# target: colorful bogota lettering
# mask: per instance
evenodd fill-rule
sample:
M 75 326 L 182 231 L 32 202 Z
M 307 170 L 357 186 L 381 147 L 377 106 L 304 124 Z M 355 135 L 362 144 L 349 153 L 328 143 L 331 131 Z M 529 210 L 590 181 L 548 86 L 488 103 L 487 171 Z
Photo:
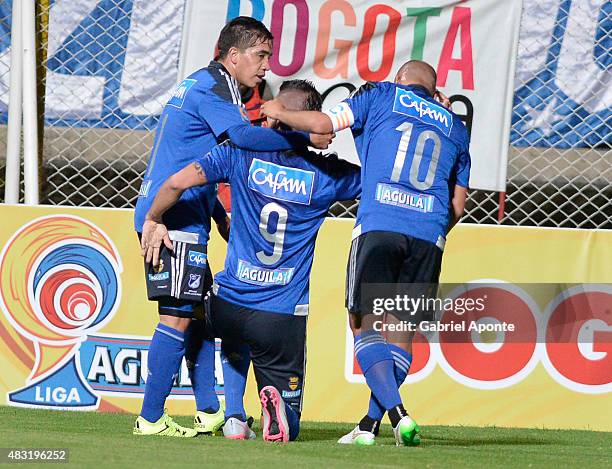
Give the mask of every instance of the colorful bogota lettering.
M 399 10 L 389 4 L 379 3 L 368 6 L 364 13 L 357 14 L 353 5 L 345 0 L 329 0 L 322 2 L 308 2 L 304 0 L 275 0 L 269 3 L 262 0 L 229 0 L 227 21 L 241 14 L 241 5 L 251 4 L 253 18 L 264 20 L 267 4 L 271 9 L 270 29 L 274 36 L 274 53 L 271 60 L 271 71 L 278 76 L 285 77 L 303 72 L 309 41 L 316 41 L 312 72 L 321 79 L 348 79 L 350 66 L 355 66 L 362 81 L 383 81 L 391 78 L 398 41 L 412 44 L 410 59 L 422 59 L 427 40 L 428 21 L 441 15 L 442 7 L 424 6 Z M 437 62 L 431 61 L 438 73 L 438 87 L 445 87 L 450 70 L 460 72 L 463 90 L 474 90 L 474 64 L 471 28 L 472 12 L 469 6 L 455 6 L 452 10 L 451 18 Z M 290 37 L 288 31 L 283 29 L 285 15 L 295 12 L 296 16 L 294 37 Z M 382 50 L 374 49 L 371 45 L 379 24 L 385 24 L 386 28 L 383 33 Z M 411 22 L 413 26 L 413 37 L 398 37 L 398 31 L 402 22 Z M 281 46 L 285 52 L 290 51 L 291 60 L 285 64 L 281 63 Z M 370 64 L 380 62 L 370 58 L 375 56 L 382 56 L 379 67 L 374 70 Z M 316 38 L 308 33 L 315 24 L 317 29 Z M 455 44 L 461 52 L 459 56 L 454 55 Z M 351 51 L 356 44 L 356 56 L 354 60 Z M 357 20 L 363 16 L 362 26 Z M 332 31 L 339 37 L 331 37 Z M 352 39 L 359 34 L 359 40 Z

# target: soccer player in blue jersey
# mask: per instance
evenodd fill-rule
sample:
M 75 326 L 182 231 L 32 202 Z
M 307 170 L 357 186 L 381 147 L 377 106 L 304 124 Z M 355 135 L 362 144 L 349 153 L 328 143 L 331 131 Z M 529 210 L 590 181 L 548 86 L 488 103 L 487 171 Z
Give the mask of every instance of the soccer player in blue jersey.
M 231 222 L 231 230 L 224 270 L 215 277 L 210 312 L 212 321 L 221 338 L 226 396 L 226 426 L 242 426 L 244 433 L 231 432 L 232 438 L 251 438 L 255 436 L 245 425 L 246 416 L 242 402 L 250 356 L 253 363 L 264 416 L 263 436 L 266 441 L 290 441 L 298 436 L 304 381 L 306 325 L 309 306 L 309 278 L 313 260 L 316 235 L 331 205 L 338 200 L 356 199 L 360 192 L 360 177 L 359 168 L 334 156 L 324 156 L 306 151 L 296 152 L 247 152 L 227 143 L 216 147 L 207 155 L 170 178 L 161 188 L 147 216 L 152 223 L 161 223 L 163 214 L 191 187 L 223 181 L 231 183 L 234 212 Z M 289 109 L 320 109 L 322 98 L 310 83 L 302 80 L 293 80 L 282 84 L 278 98 Z M 165 228 L 161 224 L 149 233 L 151 245 L 159 245 Z
M 269 101 L 262 106 L 263 113 L 294 128 L 314 132 L 333 132 L 351 127 L 361 163 L 362 194 L 354 230 L 347 275 L 347 305 L 350 315 L 350 324 L 354 335 L 356 356 L 372 393 L 368 412 L 355 429 L 340 439 L 340 443 L 373 445 L 384 412 L 388 413 L 398 445 L 414 445 L 420 442 L 419 427 L 404 409 L 398 389 L 408 374 L 412 358 L 412 332 L 386 338 L 365 319 L 372 311 L 364 286 L 371 284 L 438 284 L 443 250 L 447 233 L 463 214 L 469 179 L 470 165 L 468 132 L 458 116 L 441 106 L 436 100 L 436 74 L 432 67 L 421 61 L 409 61 L 400 68 L 394 82 L 368 83 L 348 99 L 326 112 L 297 112 L 285 109 L 281 102 Z M 394 315 L 386 315 L 385 320 L 392 321 Z
M 142 409 L 133 429 L 136 435 L 195 436 L 196 432 L 178 425 L 164 412 L 164 405 L 186 351 L 197 405 L 195 429 L 200 432 L 215 432 L 225 420 L 214 390 L 214 339 L 209 336 L 203 339 L 201 321 L 192 321 L 201 307 L 202 299 L 212 282 L 206 251 L 210 228 L 210 220 L 216 197 L 214 184 L 187 190 L 173 208 L 164 214 L 164 222 L 170 231 L 168 249 L 161 249 L 161 258 L 145 259 L 145 275 L 149 299 L 158 302 L 159 321 L 152 339 L 148 356 L 148 372 Z M 239 17 L 227 24 L 221 32 L 218 43 L 219 55 L 208 67 L 198 70 L 180 83 L 161 114 L 152 151 L 140 190 L 135 212 L 135 228 L 139 235 L 147 228 L 145 216 L 162 184 L 168 177 L 210 150 L 217 144 L 229 139 L 237 146 L 259 150 L 286 150 L 306 147 L 313 139 L 312 143 L 325 149 L 329 136 L 312 136 L 299 132 L 283 132 L 251 126 L 240 101 L 239 84 L 252 88 L 261 82 L 267 70 L 272 49 L 272 35 L 262 23 L 247 17 Z M 226 232 L 225 215 L 222 209 L 215 218 Z M 143 250 L 147 247 L 144 239 Z

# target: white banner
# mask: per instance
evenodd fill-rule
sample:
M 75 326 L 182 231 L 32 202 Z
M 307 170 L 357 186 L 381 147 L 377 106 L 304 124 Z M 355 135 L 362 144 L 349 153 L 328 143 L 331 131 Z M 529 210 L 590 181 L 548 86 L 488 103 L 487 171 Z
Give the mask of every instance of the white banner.
M 524 0 L 520 39 L 517 58 L 517 70 L 515 86 L 515 104 L 511 141 L 513 145 L 523 147 L 533 146 L 566 148 L 575 147 L 595 147 L 610 148 L 612 141 L 612 50 L 605 38 L 610 38 L 610 22 L 612 18 L 612 3 L 608 0 L 585 0 L 568 3 L 561 0 Z
M 454 101 L 453 110 L 464 117 L 471 135 L 472 172 L 470 182 L 472 188 L 500 191 L 505 190 L 515 59 L 522 0 L 432 0 L 380 1 L 311 0 L 231 0 L 223 2 L 188 1 L 179 75 L 185 76 L 206 65 L 211 58 L 219 32 L 227 20 L 241 14 L 261 19 L 275 35 L 274 54 L 267 80 L 274 94 L 284 79 L 295 78 L 311 79 L 326 98 L 324 108 L 329 107 L 347 96 L 350 91 L 365 81 L 392 81 L 398 68 L 409 59 L 422 59 L 433 65 L 438 74 L 438 87 Z M 333 149 L 346 159 L 356 160 L 354 144 L 347 130 L 338 136 Z
M 96 0 L 56 0 L 49 11 L 45 106 L 46 124 L 52 125 L 83 127 L 130 128 L 154 128 L 165 103 L 176 85 L 178 60 L 184 16 L 184 0 L 151 1 L 147 0 L 114 0 L 103 2 Z

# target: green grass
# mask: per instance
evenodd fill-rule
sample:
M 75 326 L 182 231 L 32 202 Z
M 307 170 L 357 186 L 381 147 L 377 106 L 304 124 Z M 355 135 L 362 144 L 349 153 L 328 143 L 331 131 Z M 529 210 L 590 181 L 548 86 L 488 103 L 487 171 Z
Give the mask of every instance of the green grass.
M 0 406 L 0 447 L 69 448 L 70 466 L 89 467 L 123 467 L 138 468 L 161 467 L 245 467 L 286 466 L 290 468 L 315 467 L 322 469 L 329 467 L 436 467 L 555 466 L 560 469 L 579 465 L 584 468 L 612 467 L 612 433 L 583 431 L 427 426 L 422 427 L 423 441 L 419 448 L 395 447 L 390 426 L 383 426 L 375 447 L 359 447 L 336 445 L 337 438 L 352 428 L 349 424 L 304 422 L 299 441 L 285 445 L 265 443 L 259 439 L 255 441 L 230 441 L 218 436 L 183 439 L 131 436 L 134 416 L 119 414 L 106 414 L 18 409 Z M 177 421 L 184 425 L 190 424 L 190 417 L 178 417 Z

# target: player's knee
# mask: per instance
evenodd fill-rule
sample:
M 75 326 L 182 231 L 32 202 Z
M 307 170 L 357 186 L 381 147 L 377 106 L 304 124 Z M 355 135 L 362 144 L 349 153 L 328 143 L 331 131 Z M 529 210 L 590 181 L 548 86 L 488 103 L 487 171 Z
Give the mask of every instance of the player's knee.
M 414 337 L 414 332 L 399 332 L 392 332 L 387 334 L 387 339 L 388 343 L 392 344 L 405 351 L 412 354 L 412 345 Z
M 185 332 L 191 321 L 191 318 L 184 318 L 167 315 L 161 314 L 159 315 L 160 323 L 172 328 L 180 332 Z

